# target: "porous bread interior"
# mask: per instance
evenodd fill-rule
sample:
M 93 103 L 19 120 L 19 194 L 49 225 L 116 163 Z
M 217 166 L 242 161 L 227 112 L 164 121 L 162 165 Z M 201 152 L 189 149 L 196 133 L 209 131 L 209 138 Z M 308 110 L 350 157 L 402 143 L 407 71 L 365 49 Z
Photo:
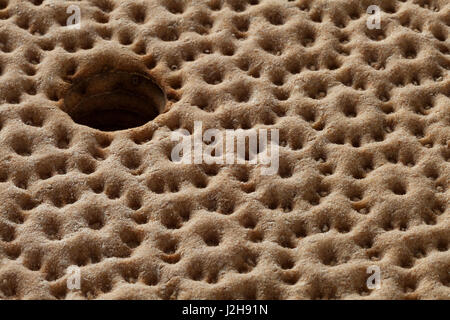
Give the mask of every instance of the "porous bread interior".
M 132 0 L 86 0 L 78 1 L 40 0 L 0 0 L 0 299 L 450 299 L 450 213 L 449 209 L 450 151 L 450 42 L 450 5 L 448 0 L 337 0 Z M 155 80 L 168 97 L 167 111 L 143 127 L 111 133 L 102 132 L 75 123 L 62 109 L 64 96 L 76 80 L 111 71 L 137 72 Z M 181 165 L 171 162 L 171 132 L 182 127 L 192 132 L 194 121 L 202 121 L 204 129 L 268 128 L 280 130 L 280 167 L 277 175 L 263 176 L 255 165 Z M 368 30 L 366 8 L 374 3 L 381 8 L 381 29 Z M 66 27 L 68 4 L 81 7 L 82 23 L 80 30 Z M 368 266 L 380 266 L 382 288 L 370 291 L 366 285 Z M 67 290 L 68 266 L 80 266 L 81 290 Z

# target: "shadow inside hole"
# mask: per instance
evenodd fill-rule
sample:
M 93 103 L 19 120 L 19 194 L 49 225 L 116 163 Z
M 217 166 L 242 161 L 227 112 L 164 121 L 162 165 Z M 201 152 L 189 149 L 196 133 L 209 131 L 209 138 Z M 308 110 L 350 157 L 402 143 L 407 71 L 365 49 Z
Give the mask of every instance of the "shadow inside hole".
M 140 74 L 124 72 L 111 72 L 98 74 L 88 78 L 82 79 L 75 83 L 64 97 L 63 111 L 69 114 L 74 121 L 79 124 L 103 131 L 113 131 L 124 130 L 141 126 L 151 121 L 164 111 L 166 104 L 166 97 L 163 91 L 149 78 Z

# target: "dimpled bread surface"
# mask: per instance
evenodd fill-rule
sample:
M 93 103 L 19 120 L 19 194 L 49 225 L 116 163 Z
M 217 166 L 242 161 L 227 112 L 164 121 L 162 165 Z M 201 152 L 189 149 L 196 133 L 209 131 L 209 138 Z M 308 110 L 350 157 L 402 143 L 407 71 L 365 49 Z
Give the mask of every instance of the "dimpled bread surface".
M 448 0 L 184 0 L 0 0 L 0 299 L 450 299 L 450 99 L 450 4 Z M 162 90 L 168 103 L 154 120 L 129 130 L 104 131 L 75 123 L 68 106 L 73 86 L 101 74 L 138 74 L 154 81 Z M 172 132 L 182 128 L 193 134 L 195 121 L 201 121 L 204 129 L 279 129 L 279 169 L 275 175 L 261 175 L 261 164 L 180 164 L 172 161 Z M 78 291 L 67 288 L 69 266 L 79 266 L 81 281 Z M 380 6 L 380 29 L 369 29 L 367 9 L 371 5 Z M 81 23 L 79 30 L 67 25 L 69 5 L 80 7 Z M 374 265 L 380 269 L 381 286 L 370 290 L 366 282 Z

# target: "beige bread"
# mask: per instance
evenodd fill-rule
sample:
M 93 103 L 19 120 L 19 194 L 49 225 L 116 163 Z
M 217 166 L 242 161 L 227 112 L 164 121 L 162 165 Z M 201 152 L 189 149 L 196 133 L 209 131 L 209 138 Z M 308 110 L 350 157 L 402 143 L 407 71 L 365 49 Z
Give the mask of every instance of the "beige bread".
M 343 0 L 81 0 L 0 0 L 0 299 L 450 299 L 450 213 L 449 209 L 450 151 L 450 5 L 448 0 L 369 1 Z M 171 161 L 171 133 L 178 129 L 194 130 L 194 121 L 202 121 L 204 129 L 280 129 L 280 167 L 277 175 L 262 176 L 260 166 L 249 164 L 234 165 L 178 164 Z M 137 108 L 144 99 L 156 99 L 158 117 L 141 126 L 119 131 L 101 131 L 78 123 L 104 126 L 87 112 L 117 100 Z M 367 28 L 369 5 L 378 5 L 381 10 L 381 29 Z M 367 289 L 368 268 L 375 265 L 381 269 L 381 288 Z M 80 267 L 81 290 L 67 289 L 68 267 Z M 69 4 L 81 8 L 81 28 L 67 27 Z M 130 99 L 120 93 L 120 81 L 130 90 L 138 90 Z M 111 92 L 115 95 L 99 99 L 93 97 Z M 138 120 L 129 115 L 127 125 Z M 121 119 L 112 113 L 106 120 Z

